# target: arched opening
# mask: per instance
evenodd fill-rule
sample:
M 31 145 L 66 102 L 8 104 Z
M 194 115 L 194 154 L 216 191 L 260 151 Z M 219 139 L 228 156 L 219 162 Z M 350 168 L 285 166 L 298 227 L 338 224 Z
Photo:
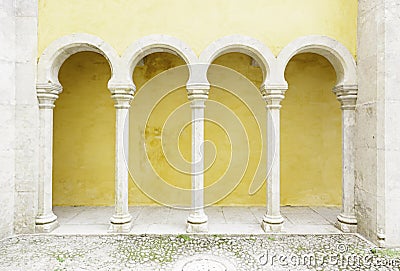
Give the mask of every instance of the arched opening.
M 164 223 L 172 217 L 167 214 L 172 210 L 165 207 L 190 207 L 190 198 L 183 197 L 180 189 L 190 189 L 191 185 L 190 165 L 191 155 L 191 115 L 186 86 L 189 75 L 185 60 L 175 54 L 160 51 L 148 54 L 137 63 L 132 75 L 132 79 L 136 87 L 135 97 L 132 102 L 130 111 L 129 158 L 130 171 L 129 182 L 129 197 L 130 213 L 138 218 L 138 223 L 151 224 Z M 179 216 L 178 222 L 184 223 L 187 216 L 186 212 L 173 212 L 172 216 Z
M 249 188 L 260 167 L 265 169 L 265 161 L 260 161 L 262 152 L 263 140 L 265 136 L 265 104 L 260 93 L 259 88 L 263 81 L 263 73 L 258 63 L 251 57 L 243 53 L 228 53 L 220 56 L 212 62 L 213 66 L 209 69 L 208 76 L 211 86 L 206 107 L 205 138 L 216 145 L 216 161 L 205 173 L 205 185 L 209 185 L 217 181 L 227 174 L 238 177 L 230 180 L 233 190 L 214 204 L 222 206 L 265 206 L 265 190 L 260 189 L 254 194 L 249 195 Z M 218 66 L 226 67 L 228 71 L 220 72 L 229 76 L 228 80 L 248 80 L 249 82 L 245 89 L 239 89 L 239 84 L 233 89 L 229 89 L 219 77 L 211 73 L 218 73 Z M 242 128 L 247 136 L 242 138 L 239 146 L 235 146 L 229 138 L 234 133 L 238 133 Z M 228 164 L 234 161 L 231 156 L 243 156 L 237 160 L 248 162 L 244 169 L 240 165 L 230 168 Z M 222 118 L 228 119 L 224 123 L 236 123 L 241 126 L 225 127 L 217 121 Z M 226 172 L 233 169 L 234 173 Z M 248 144 L 248 148 L 242 147 Z M 206 151 L 205 155 L 211 152 Z
M 64 89 L 55 104 L 53 129 L 54 133 L 53 144 L 53 206 L 80 206 L 80 208 L 59 208 L 55 207 L 54 212 L 60 216 L 60 224 L 85 224 L 90 219 L 93 224 L 107 224 L 113 211 L 113 207 L 102 208 L 90 210 L 87 206 L 114 206 L 115 124 L 115 115 L 114 102 L 110 97 L 110 93 L 107 87 L 107 83 L 111 76 L 111 72 L 108 62 L 102 55 L 92 52 L 79 52 L 69 57 L 62 65 L 59 72 L 59 80 Z
M 244 52 L 233 50 L 222 51 L 212 62 L 208 70 L 207 77 L 211 86 L 206 104 L 205 113 L 205 164 L 204 184 L 206 188 L 205 192 L 205 204 L 213 204 L 205 210 L 213 218 L 209 220 L 209 224 L 253 223 L 258 223 L 262 216 L 261 212 L 265 213 L 265 207 L 265 196 L 266 154 L 263 153 L 265 144 L 266 117 L 265 104 L 260 92 L 260 87 L 264 79 L 264 74 L 259 62 Z M 254 189 L 255 185 L 259 189 Z
M 289 62 L 285 71 L 285 77 L 289 86 L 282 103 L 281 116 L 281 204 L 293 206 L 312 206 L 312 208 L 299 208 L 300 216 L 291 214 L 288 209 L 282 208 L 282 214 L 287 217 L 287 225 L 305 223 L 322 224 L 335 223 L 342 197 L 341 189 L 342 185 L 341 120 L 340 104 L 332 90 L 337 78 L 336 73 L 330 62 L 322 56 L 310 53 L 304 53 L 294 56 Z M 316 214 L 319 210 L 326 221 L 319 219 Z M 333 206 L 336 208 L 313 208 L 316 206 Z

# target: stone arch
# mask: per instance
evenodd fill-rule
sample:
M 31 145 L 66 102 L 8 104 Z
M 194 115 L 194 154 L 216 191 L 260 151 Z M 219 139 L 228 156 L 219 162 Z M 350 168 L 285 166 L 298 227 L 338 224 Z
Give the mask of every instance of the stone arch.
M 326 36 L 311 35 L 313 36 L 306 36 L 298 38 L 287 45 L 280 53 L 277 59 L 277 73 L 279 82 L 286 82 L 284 75 L 286 67 L 291 58 L 300 53 L 313 53 L 318 54 L 326 58 L 331 63 L 335 70 L 337 75 L 337 79 L 336 86 L 357 86 L 357 78 L 356 65 L 353 57 L 347 48 L 339 42 Z
M 239 35 L 230 35 L 219 39 L 210 44 L 202 53 L 199 59 L 201 64 L 205 65 L 203 73 L 206 75 L 209 66 L 215 59 L 223 54 L 228 53 L 234 52 L 243 53 L 255 59 L 259 64 L 263 72 L 263 76 L 264 84 L 269 84 L 273 82 L 273 78 L 275 73 L 276 59 L 271 50 L 258 40 L 247 36 Z
M 58 79 L 58 74 L 61 67 L 65 60 L 72 55 L 81 52 L 86 51 L 99 53 L 106 58 L 110 66 L 111 72 L 111 79 L 115 76 L 120 59 L 115 50 L 109 45 L 98 37 L 92 35 L 79 33 L 62 37 L 56 40 L 47 47 L 41 56 L 38 63 L 36 90 L 37 94 L 39 109 L 39 162 L 38 191 L 38 204 L 36 220 L 36 230 L 40 232 L 49 232 L 58 226 L 57 217 L 52 210 L 52 180 L 53 158 L 53 110 L 55 102 L 62 90 L 62 87 Z
M 181 57 L 185 61 L 189 68 L 190 75 L 193 73 L 190 67 L 197 62 L 197 57 L 190 47 L 182 41 L 174 37 L 166 35 L 154 34 L 142 38 L 135 42 L 127 48 L 122 57 L 120 69 L 121 71 L 115 79 L 116 83 L 134 86 L 132 79 L 132 75 L 135 67 L 142 58 L 150 54 L 158 52 L 167 52 Z
M 42 54 L 39 59 L 38 65 L 37 84 L 42 86 L 49 85 L 61 86 L 58 80 L 58 73 L 61 66 L 68 57 L 79 52 L 87 51 L 99 53 L 107 59 L 111 69 L 111 78 L 114 78 L 118 65 L 119 57 L 115 50 L 107 43 L 98 37 L 88 34 L 82 33 L 78 33 L 62 37 L 56 40 L 48 46 Z
M 331 38 L 324 36 L 313 35 L 301 37 L 291 42 L 282 50 L 277 59 L 277 73 L 279 82 L 286 82 L 284 75 L 286 67 L 291 58 L 300 53 L 314 53 L 326 58 L 332 65 L 336 73 L 337 79 L 336 84 L 333 90 L 341 105 L 342 113 L 342 209 L 341 213 L 338 217 L 338 225 L 341 230 L 345 232 L 356 232 L 357 226 L 357 219 L 354 212 L 355 206 L 354 196 L 355 186 L 355 175 L 354 171 L 355 157 L 354 151 L 355 125 L 355 112 L 358 89 L 357 80 L 357 70 L 355 60 L 347 48 L 339 42 Z

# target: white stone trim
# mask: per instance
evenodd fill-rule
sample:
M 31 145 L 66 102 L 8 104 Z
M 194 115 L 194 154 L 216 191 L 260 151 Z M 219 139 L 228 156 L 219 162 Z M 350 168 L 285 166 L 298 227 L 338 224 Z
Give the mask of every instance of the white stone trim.
M 273 77 L 275 77 L 276 65 L 276 58 L 268 47 L 258 40 L 247 36 L 239 35 L 229 35 L 231 36 L 226 36 L 219 39 L 210 44 L 200 55 L 199 60 L 201 64 L 207 64 L 206 68 L 204 72 L 207 73 L 208 66 L 217 58 L 222 55 L 226 53 L 236 52 L 243 53 L 250 56 L 257 61 L 261 68 L 263 73 L 265 84 L 269 84 L 277 80 Z
M 278 82 L 285 82 L 284 73 L 287 65 L 291 58 L 300 53 L 316 53 L 326 58 L 333 66 L 337 75 L 337 81 L 336 85 L 350 85 L 357 86 L 357 79 L 356 64 L 353 57 L 347 48 L 339 42 L 326 36 L 311 35 L 298 38 L 287 45 L 280 53 L 277 59 L 277 73 L 280 77 Z
M 189 67 L 197 62 L 197 57 L 190 47 L 182 41 L 174 37 L 160 34 L 155 34 L 153 35 L 145 36 L 132 44 L 127 48 L 121 58 L 121 64 L 120 69 L 115 79 L 111 80 L 111 82 L 115 81 L 120 82 L 126 85 L 134 85 L 132 81 L 132 75 L 137 64 L 147 55 L 158 52 L 168 52 L 180 56 L 186 63 Z
M 109 63 L 111 69 L 112 77 L 113 77 L 119 62 L 119 57 L 115 50 L 111 46 L 101 39 L 93 35 L 81 33 L 77 33 L 62 37 L 56 40 L 49 45 L 42 54 L 38 63 L 37 84 L 60 84 L 58 80 L 58 73 L 61 66 L 68 57 L 79 52 L 87 51 L 99 53 L 105 57 Z

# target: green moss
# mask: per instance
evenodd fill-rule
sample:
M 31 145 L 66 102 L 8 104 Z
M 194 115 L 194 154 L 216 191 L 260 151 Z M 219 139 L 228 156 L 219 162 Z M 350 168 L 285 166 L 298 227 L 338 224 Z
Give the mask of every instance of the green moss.
M 59 255 L 58 254 L 56 258 L 57 260 L 57 261 L 61 263 L 65 261 L 64 257 L 63 257 Z
M 300 246 L 297 247 L 297 251 L 299 252 L 307 250 L 304 248 L 306 247 L 304 247 L 300 245 Z
M 384 257 L 395 258 L 400 258 L 400 250 L 396 249 L 382 249 L 375 248 L 371 249 L 371 252 L 376 255 Z
M 179 238 L 180 238 L 186 241 L 188 241 L 192 238 L 190 236 L 182 234 L 181 234 L 176 237 Z

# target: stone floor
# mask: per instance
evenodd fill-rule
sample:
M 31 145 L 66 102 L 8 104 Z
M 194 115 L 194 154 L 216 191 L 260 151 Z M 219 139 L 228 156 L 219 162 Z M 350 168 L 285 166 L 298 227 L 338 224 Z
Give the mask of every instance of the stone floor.
M 206 212 L 209 218 L 209 234 L 259 234 L 263 233 L 260 224 L 262 218 L 265 212 L 265 207 L 207 207 Z M 102 234 L 107 233 L 110 218 L 114 212 L 114 207 L 54 207 L 54 211 L 58 218 L 60 225 L 52 234 Z M 133 225 L 131 233 L 138 234 L 185 234 L 185 223 L 189 211 L 175 209 L 164 207 L 154 207 L 144 206 L 142 207 L 132 206 L 129 211 L 133 217 Z M 281 208 L 282 215 L 285 217 L 284 231 L 287 233 L 304 234 L 311 233 L 316 234 L 339 233 L 341 232 L 333 226 L 336 221 L 336 217 L 340 212 L 339 208 L 331 207 L 285 207 Z
M 185 223 L 188 212 L 164 207 L 131 207 L 130 211 L 133 217 L 133 227 L 130 234 L 107 234 L 109 219 L 113 213 L 113 207 L 55 207 L 54 210 L 57 215 L 61 226 L 50 234 L 24 235 L 7 238 L 0 241 L 0 270 L 14 271 L 37 270 L 92 270 L 101 271 L 118 270 L 211 271 L 297 270 L 400 270 L 400 250 L 380 250 L 372 244 L 356 234 L 343 234 L 333 226 L 340 209 L 327 207 L 282 207 L 282 213 L 286 219 L 285 228 L 286 234 L 264 234 L 259 224 L 265 211 L 265 207 L 211 207 L 206 209 L 209 219 L 209 235 L 189 235 L 185 233 Z
M 357 235 L 349 234 L 298 235 L 292 234 L 228 235 L 209 234 L 205 235 L 140 235 L 130 234 L 118 235 L 23 235 L 0 240 L 0 270 L 14 271 L 37 270 L 49 270 L 53 271 L 68 270 L 82 270 L 109 271 L 113 270 L 162 271 L 215 271 L 298 270 L 399 270 L 400 262 L 400 251 L 380 250 Z

